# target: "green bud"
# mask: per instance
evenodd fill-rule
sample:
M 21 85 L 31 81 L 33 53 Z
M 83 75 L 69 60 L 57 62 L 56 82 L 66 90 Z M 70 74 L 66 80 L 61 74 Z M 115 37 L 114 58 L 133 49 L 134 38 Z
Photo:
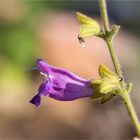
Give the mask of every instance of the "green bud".
M 80 33 L 79 37 L 81 38 L 85 38 L 90 36 L 95 35 L 99 33 L 100 33 L 100 27 L 98 23 L 98 22 L 91 18 L 81 13 L 77 12 L 77 14 L 76 12 L 77 18 L 81 26 L 80 29 Z

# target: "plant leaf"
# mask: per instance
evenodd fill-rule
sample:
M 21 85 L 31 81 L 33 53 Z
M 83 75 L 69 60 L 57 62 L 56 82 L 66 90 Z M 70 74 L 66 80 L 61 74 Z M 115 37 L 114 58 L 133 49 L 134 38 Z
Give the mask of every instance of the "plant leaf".
M 128 93 L 129 94 L 131 92 L 133 84 L 132 86 L 132 83 L 130 83 L 126 85 L 126 90 Z

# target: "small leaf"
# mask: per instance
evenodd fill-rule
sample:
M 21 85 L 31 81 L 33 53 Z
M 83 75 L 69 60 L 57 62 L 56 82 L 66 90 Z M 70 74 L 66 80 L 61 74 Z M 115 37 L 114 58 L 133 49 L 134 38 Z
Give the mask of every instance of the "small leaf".
M 129 94 L 131 92 L 132 88 L 132 83 L 129 83 L 128 85 L 127 83 L 126 90 L 128 93 Z
M 98 34 L 100 31 L 100 27 L 98 23 L 98 22 L 91 18 L 81 13 L 77 12 L 77 14 L 76 12 L 77 18 L 81 26 L 80 29 L 80 33 L 79 37 L 83 38 Z
M 108 95 L 104 95 L 101 99 L 101 104 L 104 104 L 105 103 L 114 97 L 114 95 L 112 94 L 106 94 Z
M 115 36 L 118 32 L 120 28 L 120 26 L 118 25 L 113 25 L 111 30 L 110 33 L 110 37 L 111 37 Z
M 102 97 L 104 94 L 103 94 L 98 91 L 96 91 L 92 94 L 91 99 L 94 99 Z
M 106 77 L 111 78 L 116 78 L 116 74 L 111 71 L 106 67 L 104 65 L 100 65 L 99 68 L 99 73 L 101 77 L 102 78 Z

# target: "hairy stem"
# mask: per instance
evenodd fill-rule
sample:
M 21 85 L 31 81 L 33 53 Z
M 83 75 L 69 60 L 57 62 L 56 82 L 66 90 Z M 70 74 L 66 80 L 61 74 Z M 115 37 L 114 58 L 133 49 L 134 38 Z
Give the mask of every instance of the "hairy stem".
M 104 26 L 105 32 L 106 37 L 107 35 L 107 39 L 105 39 L 106 42 L 111 56 L 112 60 L 116 73 L 119 76 L 117 77 L 123 78 L 122 72 L 116 55 L 113 47 L 113 38 L 109 39 L 108 40 L 108 35 L 110 31 L 109 27 L 109 23 L 108 18 L 106 4 L 106 0 L 99 0 L 100 8 L 101 13 Z M 140 137 L 140 124 L 137 116 L 135 111 L 133 107 L 133 105 L 126 89 L 126 88 L 125 84 L 126 85 L 124 81 L 120 81 L 120 84 L 123 90 L 122 91 L 120 94 L 121 97 L 124 102 L 129 114 L 134 125 L 137 133 L 137 136 Z

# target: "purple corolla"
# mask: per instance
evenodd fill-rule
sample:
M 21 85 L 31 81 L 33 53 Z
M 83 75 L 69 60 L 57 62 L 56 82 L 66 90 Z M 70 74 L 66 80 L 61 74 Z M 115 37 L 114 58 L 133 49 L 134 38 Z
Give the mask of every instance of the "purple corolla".
M 80 98 L 86 97 L 90 97 L 93 93 L 94 91 L 90 84 L 90 81 L 88 80 L 83 79 L 79 77 L 74 74 L 63 69 L 58 68 L 51 66 L 42 60 L 40 59 L 38 59 L 36 63 L 36 67 L 39 72 L 45 76 L 45 78 L 43 82 L 40 86 L 38 90 L 38 92 L 30 101 L 30 103 L 34 104 L 36 107 L 40 105 L 41 99 L 40 95 L 41 96 L 42 95 L 53 98 L 57 100 L 66 101 L 71 101 Z

